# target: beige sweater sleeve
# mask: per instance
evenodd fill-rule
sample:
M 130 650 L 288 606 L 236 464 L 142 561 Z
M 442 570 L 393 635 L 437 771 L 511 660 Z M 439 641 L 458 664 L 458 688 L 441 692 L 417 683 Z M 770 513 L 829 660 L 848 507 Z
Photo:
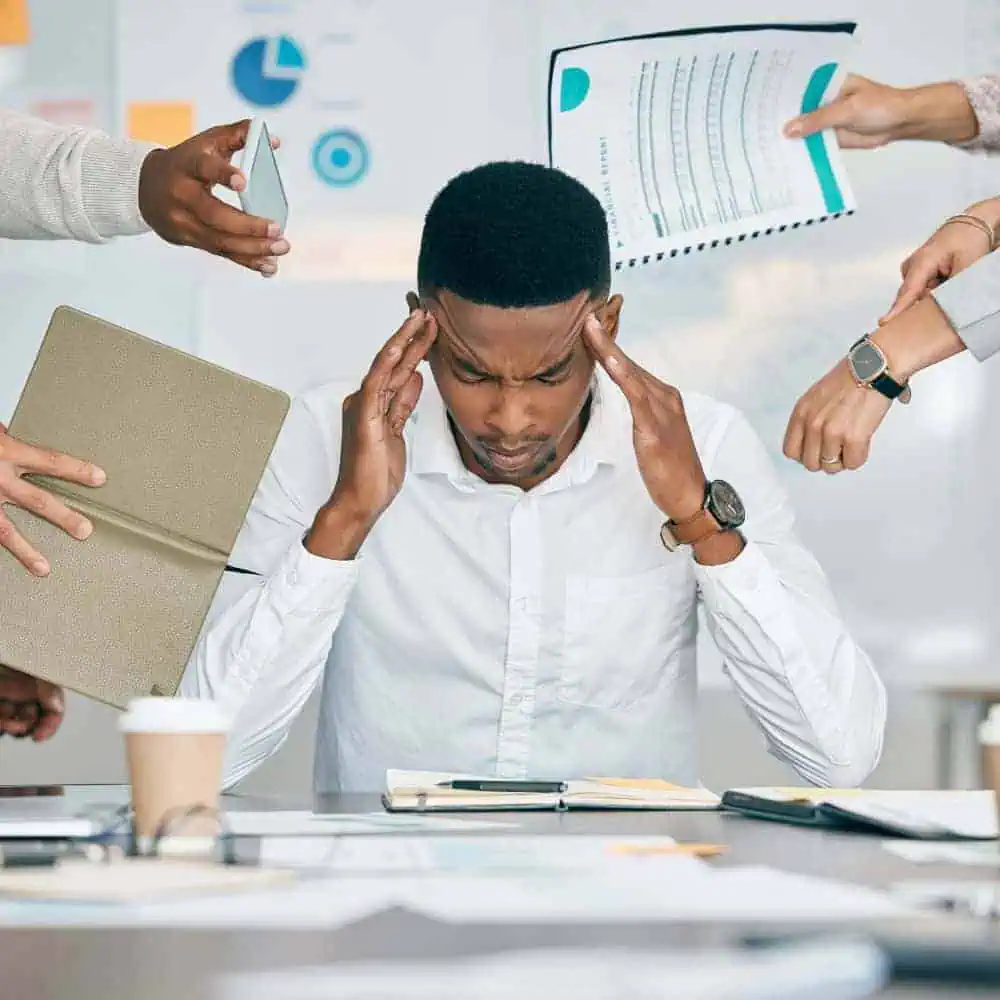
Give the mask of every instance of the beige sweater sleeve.
M 67 239 L 101 243 L 114 236 L 140 234 L 149 230 L 138 209 L 138 184 L 141 165 L 153 145 L 114 139 L 102 132 L 80 126 L 60 126 L 15 112 L 0 109 L 0 237 L 19 239 Z

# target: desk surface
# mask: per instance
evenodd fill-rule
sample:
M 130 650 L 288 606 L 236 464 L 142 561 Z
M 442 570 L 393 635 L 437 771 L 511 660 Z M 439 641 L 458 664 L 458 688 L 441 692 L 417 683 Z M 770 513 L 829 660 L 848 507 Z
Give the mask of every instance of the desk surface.
M 727 925 L 636 925 L 553 927 L 458 927 L 444 925 L 407 912 L 392 911 L 339 930 L 273 931 L 193 931 L 152 929 L 44 928 L 5 929 L 0 936 L 0 996 L 52 1000 L 99 997 L 103 1000 L 207 1000 L 209 979 L 219 973 L 366 958 L 420 958 L 468 954 L 513 947 L 623 945 L 695 949 L 731 943 L 749 929 Z M 914 877 L 950 879 L 983 877 L 982 870 L 913 865 L 883 851 L 877 838 L 800 829 L 716 813 L 580 813 L 519 814 L 522 832 L 541 834 L 667 834 L 680 840 L 725 843 L 729 850 L 714 864 L 767 864 L 804 874 L 821 875 L 879 887 Z M 1000 928 L 957 919 L 922 921 L 918 933 L 966 943 L 976 938 L 1000 944 Z M 321 797 L 316 811 L 357 812 L 379 808 L 376 796 Z M 893 987 L 886 997 L 960 997 L 973 992 Z M 291 808 L 303 805 L 239 798 L 226 803 L 229 808 Z M 906 922 L 878 928 L 894 937 L 907 938 L 918 932 L 913 923 Z

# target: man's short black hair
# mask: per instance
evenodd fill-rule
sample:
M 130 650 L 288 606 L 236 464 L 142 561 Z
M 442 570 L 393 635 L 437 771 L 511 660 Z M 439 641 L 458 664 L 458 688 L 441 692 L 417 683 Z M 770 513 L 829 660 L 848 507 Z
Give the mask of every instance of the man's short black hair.
M 454 177 L 436 196 L 425 217 L 418 264 L 418 286 L 422 296 L 445 289 L 474 303 L 504 308 L 544 306 L 567 301 L 586 289 L 593 299 L 607 295 L 610 289 L 610 257 L 606 217 L 599 201 L 584 185 L 561 171 L 538 164 L 523 162 L 491 162 Z

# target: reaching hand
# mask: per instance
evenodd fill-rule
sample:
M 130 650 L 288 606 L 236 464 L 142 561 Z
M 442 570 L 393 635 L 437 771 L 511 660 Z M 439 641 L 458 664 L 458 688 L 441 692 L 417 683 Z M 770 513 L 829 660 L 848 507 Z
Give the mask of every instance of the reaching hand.
M 879 322 L 886 323 L 918 301 L 934 288 L 965 269 L 991 251 L 989 236 L 973 224 L 951 221 L 940 228 L 902 263 L 901 270 L 903 281 L 888 313 Z M 996 224 L 1000 219 L 1000 199 L 991 199 L 970 207 L 965 214 L 980 218 L 995 231 Z
M 963 88 L 957 83 L 941 83 L 910 89 L 900 89 L 852 74 L 848 76 L 836 97 L 825 105 L 786 124 L 784 132 L 788 138 L 803 138 L 827 129 L 834 129 L 840 146 L 849 149 L 873 149 L 901 139 L 920 139 L 954 142 L 968 141 L 978 133 L 978 122 Z
M 679 521 L 689 518 L 703 508 L 706 480 L 678 390 L 661 382 L 629 358 L 608 335 L 596 317 L 591 314 L 584 323 L 583 337 L 591 352 L 626 396 L 632 414 L 634 447 L 641 475 L 652 500 L 667 517 Z
M 343 405 L 343 425 L 339 476 L 329 505 L 349 510 L 370 527 L 398 494 L 405 476 L 405 447 L 403 429 L 419 398 L 422 387 L 422 376 L 416 370 L 436 338 L 437 326 L 433 315 L 422 310 L 415 310 L 377 355 L 359 390 L 346 398 Z
M 872 437 L 890 408 L 891 401 L 879 392 L 857 384 L 845 359 L 840 362 L 801 397 L 794 409 L 787 428 L 783 448 L 787 457 L 802 464 L 809 470 L 835 474 L 844 470 L 860 468 L 868 458 Z
M 11 504 L 28 510 L 61 528 L 75 538 L 82 540 L 88 538 L 93 529 L 89 521 L 49 493 L 22 478 L 27 473 L 41 474 L 89 486 L 100 486 L 107 480 L 104 472 L 92 464 L 57 452 L 23 443 L 9 436 L 4 425 L 0 424 L 0 504 Z M 51 571 L 48 562 L 15 528 L 0 506 L 0 546 L 8 551 L 36 576 L 45 576 Z
M 266 276 L 276 274 L 277 258 L 290 250 L 276 222 L 251 216 L 215 197 L 211 188 L 220 184 L 239 192 L 246 186 L 246 177 L 231 162 L 232 155 L 245 146 L 250 122 L 246 120 L 232 124 L 211 128 L 174 147 L 150 152 L 142 166 L 139 185 L 139 207 L 144 219 L 161 238 L 170 243 L 195 247 L 226 258 Z
M 63 693 L 57 686 L 4 666 L 0 666 L 0 735 L 7 734 L 19 738 L 31 735 L 35 742 L 44 742 L 53 736 L 61 724 L 65 711 Z

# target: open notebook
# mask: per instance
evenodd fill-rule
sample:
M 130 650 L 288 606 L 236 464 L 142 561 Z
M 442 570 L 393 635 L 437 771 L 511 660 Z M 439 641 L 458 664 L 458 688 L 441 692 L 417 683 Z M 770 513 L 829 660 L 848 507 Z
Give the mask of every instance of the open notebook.
M 990 791 L 891 791 L 856 789 L 780 788 L 746 788 L 729 790 L 722 797 L 722 808 L 749 816 L 793 824 L 846 830 L 925 840 L 990 840 L 998 837 L 997 811 L 994 793 Z
M 608 219 L 614 268 L 633 267 L 838 217 L 854 210 L 854 200 L 833 133 L 793 141 L 782 136 L 784 122 L 813 109 L 837 92 L 838 68 L 853 41 L 854 23 L 816 23 L 796 25 L 739 25 L 687 29 L 590 43 L 554 51 L 551 58 L 549 86 L 549 155 L 551 164 L 576 177 L 600 199 Z
M 69 307 L 56 309 L 8 430 L 14 437 L 93 461 L 107 471 L 108 483 L 97 489 L 42 477 L 32 478 L 94 523 L 94 533 L 83 543 L 33 515 L 12 507 L 5 511 L 20 531 L 48 558 L 53 570 L 47 579 L 34 579 L 6 553 L 0 553 L 0 662 L 121 708 L 135 695 L 174 694 L 289 406 L 287 395 Z
M 575 809 L 652 810 L 700 810 L 717 808 L 720 799 L 711 792 L 701 788 L 687 788 L 656 779 L 595 778 L 548 783 L 563 785 L 562 790 L 540 792 L 518 791 L 485 791 L 454 789 L 446 786 L 453 781 L 492 783 L 501 779 L 436 772 L 388 770 L 383 804 L 388 811 L 464 811 Z

